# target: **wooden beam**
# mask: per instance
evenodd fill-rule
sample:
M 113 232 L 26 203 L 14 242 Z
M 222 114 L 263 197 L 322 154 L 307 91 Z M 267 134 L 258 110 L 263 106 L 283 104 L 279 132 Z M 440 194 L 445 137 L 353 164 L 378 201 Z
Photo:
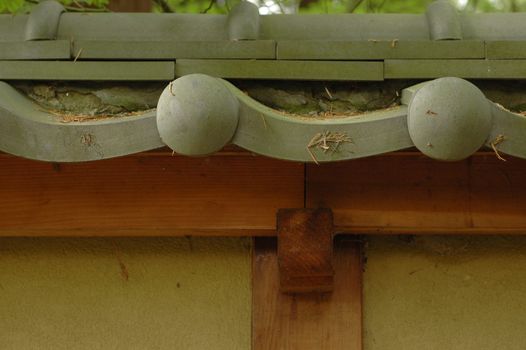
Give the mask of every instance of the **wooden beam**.
M 359 244 L 352 237 L 344 239 L 336 239 L 334 262 L 334 291 L 329 294 L 282 294 L 279 289 L 279 273 L 275 239 L 259 238 L 255 240 L 253 259 L 253 290 L 252 350 L 280 349 L 284 350 L 293 349 L 311 350 L 330 349 L 362 350 L 362 261 Z
M 207 158 L 173 157 L 168 150 L 158 150 L 115 159 L 79 164 L 54 164 L 31 161 L 0 153 L 0 236 L 141 236 L 164 235 L 227 236 L 275 236 L 275 214 L 279 207 L 303 207 L 303 165 L 257 157 L 248 152 L 233 147 Z M 526 183 L 522 180 L 526 169 L 526 161 L 509 157 L 507 162 L 498 161 L 492 152 L 481 152 L 464 162 L 444 163 L 431 160 L 416 152 L 397 152 L 377 157 L 322 165 L 308 165 L 305 204 L 310 207 L 329 207 L 334 211 L 335 234 L 526 234 Z
M 95 162 L 71 164 L 44 163 L 7 156 L 0 156 L 0 236 L 150 236 L 167 235 L 236 236 L 275 235 L 275 216 L 278 208 L 303 206 L 304 182 L 304 166 L 300 164 L 244 155 L 219 156 L 204 158 L 192 158 L 154 154 L 145 156 L 131 156 Z
M 460 162 L 438 162 L 417 154 L 403 153 L 395 156 L 382 156 L 347 162 L 307 166 L 306 193 L 306 203 L 308 207 L 327 207 L 332 209 L 337 232 L 379 234 L 440 234 L 457 233 L 496 234 L 526 234 L 526 183 L 523 178 L 526 171 L 526 160 L 510 158 L 504 163 L 490 153 L 481 154 Z
M 279 209 L 277 216 L 278 248 L 278 257 L 280 280 L 280 291 L 287 293 L 298 293 L 329 292 L 333 290 L 334 278 L 333 261 L 333 236 L 334 232 L 332 212 L 326 208 L 312 209 L 298 208 L 300 209 Z

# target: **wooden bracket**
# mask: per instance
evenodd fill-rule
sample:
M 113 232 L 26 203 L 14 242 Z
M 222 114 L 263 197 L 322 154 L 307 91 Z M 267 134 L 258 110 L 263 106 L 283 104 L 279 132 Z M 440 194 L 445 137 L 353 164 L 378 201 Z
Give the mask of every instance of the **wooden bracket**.
M 278 259 L 280 279 L 280 290 L 285 293 L 305 293 L 328 292 L 333 290 L 334 271 L 332 262 L 333 254 L 333 217 L 331 209 L 302 209 L 280 209 L 277 214 L 278 248 Z

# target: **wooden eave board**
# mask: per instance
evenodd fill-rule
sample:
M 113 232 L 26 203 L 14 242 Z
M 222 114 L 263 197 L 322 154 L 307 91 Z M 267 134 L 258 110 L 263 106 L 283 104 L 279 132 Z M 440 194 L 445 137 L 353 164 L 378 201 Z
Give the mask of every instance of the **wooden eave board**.
M 420 155 L 405 152 L 345 162 L 307 166 L 306 189 L 306 207 L 327 207 L 333 209 L 335 224 L 341 232 L 376 234 L 511 234 L 526 234 L 526 184 L 523 177 L 526 172 L 526 161 L 508 156 L 506 162 L 498 160 L 493 153 L 479 154 L 460 162 L 439 162 Z
M 415 78 L 430 79 L 449 76 L 472 79 L 526 79 L 526 60 L 474 60 L 470 59 L 436 60 L 432 59 L 426 60 L 398 60 L 390 59 L 385 61 L 384 76 L 385 79 L 411 79 Z
M 61 61 L 0 61 L 0 79 L 5 80 L 126 80 L 131 81 L 135 80 L 139 81 L 170 80 L 174 79 L 174 62 L 169 61 L 161 62 L 137 62 L 79 61 L 76 62 L 72 61 L 67 62 Z
M 370 60 L 393 59 L 440 59 L 469 58 L 473 59 L 485 57 L 485 46 L 484 41 L 466 40 L 438 41 L 422 40 L 412 41 L 395 39 L 391 40 L 376 40 L 372 39 L 365 41 L 332 41 L 318 40 L 278 41 L 277 46 L 277 58 L 284 60 L 294 59 L 317 60 Z
M 372 61 L 355 61 L 349 62 L 337 61 L 333 62 L 307 61 L 254 60 L 201 60 L 181 59 L 176 61 L 175 72 L 177 77 L 193 73 L 200 73 L 223 78 L 256 79 L 287 79 L 310 80 L 363 80 L 376 81 L 383 80 L 383 63 Z
M 486 57 L 489 59 L 526 59 L 526 41 L 490 41 L 486 42 Z
M 0 60 L 44 60 L 49 59 L 66 60 L 70 59 L 70 42 L 67 40 L 45 40 L 43 41 L 11 41 L 13 42 L 0 41 Z
M 307 165 L 253 156 L 249 153 L 233 150 L 205 158 L 188 158 L 157 151 L 95 162 L 62 164 L 31 161 L 0 153 L 0 236 L 152 236 L 167 235 L 220 236 L 272 236 L 276 234 L 276 213 L 279 208 L 326 207 L 333 209 L 337 233 L 396 234 L 526 234 L 526 186 L 523 179 L 526 168 L 526 160 L 509 157 L 503 163 L 491 152 L 477 154 L 465 161 L 451 163 L 434 161 L 416 152 L 399 152 L 370 158 L 319 165 Z
M 269 40 L 220 41 L 193 41 L 189 42 L 167 41 L 87 41 L 83 40 L 74 42 L 72 56 L 78 55 L 78 59 L 150 59 L 154 60 L 161 59 L 191 58 L 214 59 L 275 59 L 276 55 L 275 41 Z
M 278 208 L 303 207 L 304 165 L 253 156 L 247 153 L 199 158 L 172 156 L 170 152 L 160 153 L 151 152 L 142 154 L 93 162 L 64 164 L 37 162 L 0 153 L 0 236 L 171 236 L 186 235 L 209 236 L 258 236 L 275 234 L 275 215 Z

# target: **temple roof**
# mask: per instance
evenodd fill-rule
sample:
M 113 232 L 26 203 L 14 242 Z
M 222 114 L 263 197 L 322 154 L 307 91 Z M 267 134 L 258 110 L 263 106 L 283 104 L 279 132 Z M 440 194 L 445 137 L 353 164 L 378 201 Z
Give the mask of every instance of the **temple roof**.
M 467 80 L 526 79 L 526 13 L 459 14 L 448 1 L 438 0 L 431 3 L 425 14 L 261 15 L 253 4 L 242 2 L 227 15 L 133 13 L 69 13 L 56 1 L 43 1 L 28 15 L 0 15 L 0 81 L 0 142 L 0 150 L 28 158 L 51 161 L 87 161 L 134 153 L 167 145 L 181 154 L 200 155 L 212 153 L 230 143 L 267 156 L 298 161 L 321 162 L 356 158 L 413 147 L 434 158 L 442 160 L 461 160 L 483 146 L 521 157 L 526 157 L 526 117 L 489 102 L 482 91 Z M 235 80 L 292 81 L 318 81 L 322 84 L 398 80 L 406 82 L 398 92 L 397 102 L 388 108 L 335 118 L 305 118 L 280 112 L 258 102 L 239 87 Z M 111 118 L 72 118 L 66 123 L 21 90 L 19 81 L 68 82 L 90 81 L 117 82 L 125 87 L 141 82 L 157 82 L 165 86 L 157 105 L 124 115 L 117 113 Z M 330 90 L 325 87 L 329 100 L 333 100 Z

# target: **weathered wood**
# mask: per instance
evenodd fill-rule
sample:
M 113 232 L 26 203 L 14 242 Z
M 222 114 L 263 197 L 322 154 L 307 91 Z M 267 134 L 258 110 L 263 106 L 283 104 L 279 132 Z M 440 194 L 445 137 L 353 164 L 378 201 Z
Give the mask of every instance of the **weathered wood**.
M 384 79 L 401 79 L 424 78 L 428 79 L 451 76 L 462 78 L 499 79 L 522 79 L 526 78 L 526 60 L 473 60 L 469 59 L 463 60 L 454 59 L 450 60 L 386 60 L 384 70 L 385 70 Z
M 322 206 L 332 208 L 337 232 L 396 234 L 410 233 L 415 234 L 497 234 L 526 234 L 526 184 L 524 180 L 526 161 L 507 157 L 507 162 L 502 162 L 492 153 L 480 154 L 460 162 L 438 162 L 412 153 L 396 153 L 390 156 L 383 156 L 348 162 L 343 162 L 317 166 L 307 165 L 306 192 L 306 205 L 310 207 Z
M 336 41 L 316 40 L 294 41 L 279 41 L 277 44 L 277 59 L 284 59 L 341 60 L 404 59 L 423 59 L 427 58 L 440 59 L 465 58 L 485 58 L 485 46 L 483 41 L 468 40 L 458 41 L 441 41 L 419 40 L 413 41 L 393 39 L 391 40 L 375 40 L 371 39 L 366 41 Z
M 278 208 L 303 206 L 303 165 L 256 157 L 246 154 L 200 158 L 173 157 L 168 153 L 144 154 L 88 163 L 64 164 L 36 162 L 5 155 L 0 155 L 0 236 L 116 236 L 203 235 L 246 236 L 275 234 L 275 215 Z
M 94 61 L 90 62 L 82 61 L 84 62 L 44 61 L 4 61 L 0 63 L 0 79 L 7 80 L 126 80 L 147 81 L 164 80 L 168 81 L 174 79 L 174 62 L 98 62 Z
M 362 264 L 359 245 L 350 237 L 344 239 L 336 239 L 334 250 L 334 291 L 329 294 L 304 294 L 296 295 L 284 294 L 279 291 L 279 274 L 275 240 L 267 238 L 259 238 L 255 240 L 253 260 L 253 323 L 253 350 L 286 349 L 316 350 L 323 349 L 340 350 L 362 350 Z
M 334 272 L 332 263 L 333 253 L 333 219 L 331 209 L 280 209 L 277 214 L 278 250 L 278 258 L 280 278 L 280 291 L 287 293 L 298 293 L 329 292 L 333 290 L 333 282 Z
M 0 60 L 43 60 L 50 59 L 65 60 L 70 59 L 70 42 L 67 40 L 42 40 L 40 41 L 22 41 L 4 42 L 0 41 Z
M 275 59 L 275 42 L 271 40 L 217 41 L 195 41 L 191 42 L 163 41 L 93 41 L 75 41 L 72 55 L 75 56 L 79 53 L 79 59 L 151 59 L 156 60 L 182 58 L 223 59 Z
M 174 156 L 167 150 L 148 152 L 122 158 L 79 164 L 54 164 L 31 161 L 0 153 L 0 236 L 140 236 L 163 235 L 230 236 L 275 236 L 275 211 L 280 207 L 301 207 L 303 203 L 303 165 L 251 156 L 248 152 L 230 148 L 214 157 L 193 159 Z M 526 170 L 526 161 L 506 156 L 507 162 L 498 161 L 493 152 L 480 152 L 466 161 L 451 163 L 433 161 L 415 152 L 398 152 L 372 158 L 320 165 L 308 165 L 306 206 L 332 208 L 336 233 L 399 234 L 526 234 L 526 186 L 522 177 Z
M 341 62 L 297 61 L 259 60 L 199 60 L 181 59 L 176 62 L 175 68 L 177 77 L 188 74 L 195 73 L 207 74 L 212 76 L 226 78 L 255 79 L 288 79 L 311 80 L 365 80 L 376 81 L 383 80 L 383 62 L 365 61 Z

